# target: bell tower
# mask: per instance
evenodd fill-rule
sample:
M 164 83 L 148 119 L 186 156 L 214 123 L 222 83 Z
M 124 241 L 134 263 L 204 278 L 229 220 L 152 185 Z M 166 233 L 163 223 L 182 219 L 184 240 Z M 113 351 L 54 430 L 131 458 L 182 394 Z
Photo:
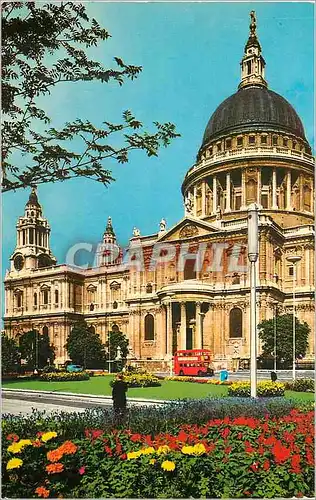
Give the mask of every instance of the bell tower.
M 261 54 L 261 48 L 256 31 L 256 22 L 255 11 L 251 11 L 250 16 L 251 20 L 250 25 L 250 32 L 248 40 L 245 46 L 244 55 L 241 62 L 241 81 L 238 87 L 240 89 L 249 86 L 260 86 L 267 87 L 267 83 L 264 78 L 265 74 L 265 62 Z
M 25 211 L 24 216 L 20 217 L 17 223 L 17 238 L 16 247 L 13 254 L 10 259 L 11 261 L 11 271 L 20 272 L 24 270 L 34 269 L 48 267 L 55 265 L 57 261 L 51 252 L 49 243 L 50 227 L 47 220 L 43 217 L 42 208 L 38 200 L 36 189 L 33 187 L 31 193 L 25 207 Z

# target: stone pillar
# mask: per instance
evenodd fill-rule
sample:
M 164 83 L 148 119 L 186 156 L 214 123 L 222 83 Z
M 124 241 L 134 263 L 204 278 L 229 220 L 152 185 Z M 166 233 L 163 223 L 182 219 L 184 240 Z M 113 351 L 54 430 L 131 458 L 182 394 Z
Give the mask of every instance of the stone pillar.
M 201 349 L 203 345 L 203 323 L 204 315 L 201 311 L 201 302 L 197 302 L 196 305 L 196 329 L 195 334 L 194 345 L 196 349 Z
M 261 191 L 262 187 L 261 176 L 261 168 L 258 168 L 257 175 L 257 201 L 260 206 L 261 204 Z
M 226 207 L 225 211 L 231 211 L 231 179 L 230 172 L 227 172 L 226 175 Z
M 246 171 L 242 170 L 241 175 L 241 209 L 245 209 L 246 205 L 246 189 L 245 176 L 245 172 Z
M 289 169 L 286 174 L 286 210 L 291 210 L 291 172 Z
M 166 354 L 166 339 L 167 335 L 166 326 L 166 308 L 165 306 L 161 306 L 160 311 L 159 322 L 161 335 L 160 342 L 160 356 L 163 360 Z
M 272 177 L 272 209 L 276 209 L 278 208 L 277 203 L 277 191 L 276 193 L 277 187 L 277 179 L 276 170 L 274 167 Z
M 172 355 L 172 340 L 173 335 L 172 324 L 172 305 L 171 301 L 166 305 L 167 311 L 167 326 L 166 345 L 166 354 L 168 355 Z
M 184 350 L 186 349 L 186 330 L 187 326 L 186 309 L 186 302 L 181 302 L 180 307 L 181 305 L 181 316 L 180 335 L 180 340 L 179 345 L 180 343 L 179 349 Z
M 193 189 L 193 214 L 195 218 L 197 215 L 197 186 L 195 185 Z
M 217 179 L 215 175 L 213 177 L 213 214 L 215 214 L 217 209 Z
M 299 210 L 302 211 L 304 210 L 303 190 L 304 178 L 305 177 L 301 174 L 300 173 L 299 180 Z
M 201 192 L 202 198 L 202 217 L 205 217 L 206 213 L 206 182 L 204 179 L 202 182 Z

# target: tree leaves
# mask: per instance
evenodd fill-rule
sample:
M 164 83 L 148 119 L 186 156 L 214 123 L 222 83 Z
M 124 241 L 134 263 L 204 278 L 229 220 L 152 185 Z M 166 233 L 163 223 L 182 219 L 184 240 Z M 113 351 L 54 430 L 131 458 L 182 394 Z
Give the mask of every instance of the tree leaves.
M 2 3 L 2 99 L 3 119 L 2 124 L 3 190 L 7 191 L 43 183 L 83 176 L 107 185 L 114 180 L 109 170 L 104 168 L 104 161 L 113 160 L 120 164 L 128 162 L 130 152 L 135 149 L 141 149 L 149 156 L 157 156 L 160 147 L 169 145 L 171 140 L 179 136 L 171 123 L 154 123 L 156 129 L 152 134 L 142 130 L 144 125 L 129 111 L 123 112 L 123 123 L 113 124 L 105 120 L 101 126 L 97 126 L 88 121 L 78 119 L 59 129 L 52 127 L 40 133 L 38 124 L 50 124 L 50 118 L 37 103 L 38 97 L 50 94 L 52 88 L 62 82 L 95 81 L 106 83 L 113 81 L 121 85 L 128 79 L 134 80 L 142 70 L 142 66 L 128 65 L 119 57 L 113 57 L 118 68 L 105 68 L 100 62 L 89 59 L 85 49 L 108 39 L 111 35 L 94 19 L 89 19 L 83 4 L 70 2 L 42 4 L 15 2 Z M 116 147 L 109 143 L 111 135 L 126 132 L 120 135 L 121 145 Z M 20 153 L 20 160 L 25 156 L 25 166 L 21 161 L 16 165 L 16 152 Z M 53 56 L 51 65 L 47 56 Z M 116 138 L 115 145 L 120 142 Z

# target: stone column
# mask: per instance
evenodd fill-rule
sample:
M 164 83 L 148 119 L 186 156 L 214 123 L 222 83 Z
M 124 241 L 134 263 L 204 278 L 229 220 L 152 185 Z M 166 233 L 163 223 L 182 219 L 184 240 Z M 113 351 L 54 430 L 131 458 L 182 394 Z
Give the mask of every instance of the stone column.
M 227 172 L 226 175 L 226 210 L 224 211 L 231 211 L 231 177 L 229 172 Z
M 262 187 L 261 176 L 261 168 L 258 168 L 257 177 L 257 201 L 260 206 L 261 204 L 261 191 Z
M 202 197 L 202 216 L 203 218 L 206 214 L 206 180 L 202 181 L 201 193 Z
M 196 302 L 196 327 L 194 343 L 195 348 L 200 349 L 202 348 L 203 342 L 203 319 L 204 315 L 201 311 L 201 302 Z
M 291 210 L 291 170 L 288 170 L 286 174 L 286 210 Z
M 217 179 L 215 175 L 213 177 L 213 214 L 215 214 L 217 209 Z
M 166 326 L 166 307 L 162 305 L 160 309 L 159 322 L 161 335 L 160 342 L 160 356 L 163 360 L 166 354 L 166 339 L 167 335 Z
M 181 305 L 181 316 L 180 335 L 180 340 L 179 345 L 180 343 L 179 349 L 184 350 L 186 349 L 186 329 L 187 325 L 186 310 L 186 302 L 181 302 L 180 307 Z
M 193 214 L 196 218 L 197 214 L 197 186 L 195 185 L 193 189 Z
M 171 301 L 166 305 L 167 311 L 167 323 L 166 350 L 167 355 L 172 355 L 172 339 L 173 335 L 172 324 L 172 305 Z
M 241 175 L 241 209 L 244 209 L 246 206 L 246 189 L 245 176 L 245 172 L 246 171 L 242 170 Z
M 272 209 L 276 209 L 278 208 L 277 203 L 277 192 L 276 194 L 277 186 L 277 179 L 276 170 L 274 167 L 272 177 Z
M 299 181 L 299 210 L 302 211 L 303 211 L 304 207 L 303 194 L 303 190 L 304 178 L 302 174 L 300 174 Z

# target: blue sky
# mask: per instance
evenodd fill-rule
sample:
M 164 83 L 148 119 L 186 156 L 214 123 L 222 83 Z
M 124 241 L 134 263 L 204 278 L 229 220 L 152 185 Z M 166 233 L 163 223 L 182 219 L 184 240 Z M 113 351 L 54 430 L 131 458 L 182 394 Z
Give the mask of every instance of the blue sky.
M 240 76 L 240 62 L 249 30 L 249 11 L 255 9 L 257 16 L 258 33 L 266 63 L 266 76 L 270 88 L 287 98 L 299 114 L 304 124 L 307 137 L 313 146 L 314 62 L 313 45 L 313 3 L 287 3 L 111 3 L 91 2 L 86 4 L 88 13 L 99 21 L 113 36 L 96 49 L 91 49 L 92 56 L 110 64 L 114 55 L 120 57 L 128 63 L 143 66 L 143 71 L 139 78 L 122 86 L 93 83 L 62 84 L 41 102 L 52 119 L 52 126 L 62 126 L 66 121 L 78 118 L 88 119 L 99 124 L 104 120 L 119 122 L 123 111 L 128 108 L 150 129 L 152 121 L 172 121 L 182 135 L 157 157 L 151 159 L 140 153 L 134 154 L 127 165 L 111 165 L 116 182 L 106 188 L 94 182 L 81 179 L 40 186 L 38 191 L 43 210 L 51 225 L 51 247 L 60 264 L 64 262 L 68 248 L 78 242 L 96 243 L 101 240 L 108 216 L 112 216 L 114 228 L 121 244 L 126 244 L 134 226 L 140 227 L 141 234 L 151 234 L 157 231 L 159 222 L 164 216 L 169 228 L 184 216 L 180 187 L 187 169 L 193 164 L 209 117 L 222 100 L 236 91 Z M 4 193 L 3 198 L 3 273 L 9 266 L 9 258 L 15 247 L 16 231 L 15 227 L 18 216 L 23 214 L 29 191 L 21 190 L 14 193 Z

